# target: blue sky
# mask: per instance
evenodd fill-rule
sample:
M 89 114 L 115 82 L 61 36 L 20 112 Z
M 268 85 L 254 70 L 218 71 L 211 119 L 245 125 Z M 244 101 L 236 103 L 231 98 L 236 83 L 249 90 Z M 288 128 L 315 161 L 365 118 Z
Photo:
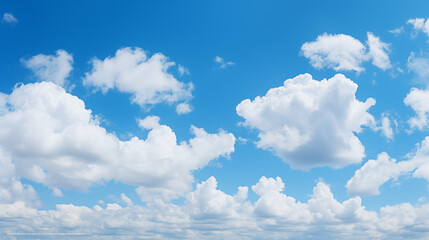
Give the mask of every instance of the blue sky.
M 311 1 L 120 1 L 1 1 L 0 78 L 0 204 L 0 238 L 36 236 L 42 238 L 54 235 L 67 239 L 76 235 L 86 238 L 110 239 L 122 235 L 125 239 L 150 238 L 306 239 L 331 238 L 362 239 L 427 238 L 428 224 L 429 139 L 427 135 L 429 124 L 428 56 L 429 26 L 426 1 L 378 1 L 331 2 Z

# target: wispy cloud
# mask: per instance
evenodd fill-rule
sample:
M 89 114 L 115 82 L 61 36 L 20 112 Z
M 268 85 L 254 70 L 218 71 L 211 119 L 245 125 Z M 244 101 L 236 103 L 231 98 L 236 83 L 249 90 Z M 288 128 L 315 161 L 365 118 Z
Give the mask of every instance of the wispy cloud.
M 218 63 L 219 67 L 219 68 L 224 69 L 228 66 L 232 66 L 236 64 L 235 63 L 230 61 L 225 61 L 222 57 L 216 56 L 214 60 L 217 65 Z
M 3 21 L 9 23 L 16 23 L 19 21 L 12 15 L 14 14 L 8 13 L 4 13 L 3 17 Z

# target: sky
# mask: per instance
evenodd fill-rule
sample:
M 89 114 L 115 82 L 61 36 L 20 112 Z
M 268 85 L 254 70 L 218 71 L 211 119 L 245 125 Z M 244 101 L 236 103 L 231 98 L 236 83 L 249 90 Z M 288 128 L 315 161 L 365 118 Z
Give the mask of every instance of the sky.
M 258 1 L 254 0 L 220 1 L 5 1 L 0 5 L 0 239 L 327 239 L 427 239 L 429 235 L 429 51 L 428 1 Z

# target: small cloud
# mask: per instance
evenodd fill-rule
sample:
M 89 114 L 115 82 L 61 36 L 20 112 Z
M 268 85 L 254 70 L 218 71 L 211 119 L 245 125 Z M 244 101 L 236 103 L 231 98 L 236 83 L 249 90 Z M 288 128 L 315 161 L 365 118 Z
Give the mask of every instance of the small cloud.
M 239 139 L 237 139 L 239 143 L 244 145 L 245 144 L 249 141 L 248 139 L 240 137 L 237 138 Z
M 140 128 L 149 130 L 152 129 L 159 127 L 161 125 L 159 124 L 160 118 L 157 116 L 149 116 L 144 119 L 142 119 L 138 120 L 138 124 Z
M 214 60 L 215 60 L 215 64 L 216 62 L 219 66 L 219 68 L 224 69 L 228 66 L 236 65 L 234 64 L 236 63 L 229 61 L 225 61 L 222 57 L 216 56 Z
M 389 32 L 395 35 L 400 35 L 402 32 L 403 34 L 404 28 L 402 25 L 401 27 L 395 28 L 397 29 L 389 30 Z
M 16 23 L 19 21 L 12 15 L 14 14 L 8 13 L 4 13 L 3 17 L 3 21 L 9 23 Z
M 73 56 L 64 50 L 60 49 L 56 51 L 56 55 L 49 55 L 39 54 L 32 57 L 28 59 L 21 59 L 21 61 L 26 67 L 32 71 L 38 80 L 52 82 L 61 86 L 67 85 L 67 80 L 73 68 L 72 66 L 73 62 Z
M 133 204 L 132 200 L 129 198 L 123 193 L 121 195 L 121 199 L 123 203 L 127 204 L 127 206 L 132 206 Z
M 416 19 L 411 19 L 407 21 L 407 24 L 411 24 L 413 27 L 414 31 L 411 35 L 411 38 L 415 38 L 417 36 L 418 32 L 422 31 L 424 33 L 429 36 L 429 21 L 424 19 L 425 18 L 414 18 Z
M 187 103 L 181 103 L 177 105 L 176 110 L 177 114 L 179 114 L 180 115 L 189 113 L 193 110 L 191 106 Z
M 183 66 L 179 64 L 178 67 L 178 71 L 180 76 L 187 75 L 189 75 L 190 74 L 188 70 L 189 69 L 187 69 Z
M 63 193 L 62 192 L 59 188 L 53 188 L 53 195 L 57 197 L 64 197 Z

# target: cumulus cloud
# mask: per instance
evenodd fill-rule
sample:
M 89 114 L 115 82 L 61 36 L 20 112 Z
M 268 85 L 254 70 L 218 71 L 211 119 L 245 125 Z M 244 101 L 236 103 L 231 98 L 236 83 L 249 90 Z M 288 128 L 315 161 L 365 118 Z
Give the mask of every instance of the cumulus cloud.
M 389 139 L 393 139 L 393 130 L 391 126 L 391 122 L 389 118 L 385 116 L 383 116 L 381 120 L 381 127 L 382 133 L 385 137 Z
M 16 175 L 16 168 L 12 160 L 10 155 L 0 148 L 0 203 L 13 203 L 16 201 L 21 201 L 26 204 L 30 206 L 36 206 L 40 205 L 37 193 L 31 185 L 23 184 Z
M 9 204 L 0 204 L 0 219 L 9 223 L 0 225 L 1 238 L 20 237 L 26 233 L 52 234 L 57 237 L 69 237 L 78 236 L 83 239 L 93 239 L 102 235 L 104 239 L 116 239 L 119 232 L 123 239 L 152 238 L 219 239 L 263 239 L 267 238 L 318 239 L 322 238 L 337 239 L 389 239 L 418 238 L 423 239 L 427 237 L 429 205 L 413 206 L 407 203 L 382 207 L 378 212 L 366 210 L 359 197 L 350 198 L 342 202 L 336 200 L 330 189 L 329 185 L 323 182 L 318 182 L 307 202 L 301 203 L 283 193 L 285 183 L 279 178 L 262 177 L 251 189 L 260 197 L 254 204 L 246 200 L 247 187 L 239 187 L 237 194 L 230 196 L 217 188 L 217 181 L 213 176 L 206 181 L 196 185 L 196 189 L 187 195 L 183 206 L 161 201 L 150 202 L 146 206 L 134 205 L 122 207 L 117 204 L 107 204 L 105 208 L 95 204 L 93 208 L 68 204 L 58 204 L 54 210 L 37 210 L 20 201 Z
M 374 118 L 367 110 L 376 103 L 371 97 L 364 102 L 357 100 L 355 94 L 358 86 L 352 81 L 339 73 L 329 80 L 315 81 L 310 74 L 304 74 L 285 81 L 283 86 L 269 90 L 265 96 L 258 96 L 252 101 L 248 98 L 236 106 L 237 114 L 245 119 L 245 125 L 259 130 L 257 147 L 271 150 L 294 168 L 305 169 L 320 166 L 328 166 L 337 168 L 360 162 L 365 155 L 364 147 L 355 134 L 362 132 L 362 126 L 369 126 L 374 124 Z
M 64 86 L 69 75 L 72 69 L 73 59 L 72 55 L 61 49 L 56 51 L 56 56 L 52 55 L 48 55 L 40 54 L 34 56 L 28 59 L 22 59 L 22 61 L 26 67 L 33 71 L 36 77 L 41 81 L 46 81 L 53 82 L 61 86 Z
M 217 182 L 214 177 L 210 177 L 207 181 L 202 182 L 201 184 L 197 184 L 195 191 L 190 193 L 186 196 L 185 205 L 187 211 L 193 218 L 198 219 L 209 219 L 232 218 L 238 218 L 239 216 L 238 210 L 244 207 L 243 202 L 247 197 L 248 187 L 240 187 L 236 195 L 232 196 L 226 194 L 220 190 L 217 189 Z
M 235 65 L 235 63 L 230 61 L 225 61 L 222 57 L 216 56 L 214 60 L 215 62 L 219 67 L 219 68 L 224 69 L 229 66 L 231 66 Z
M 429 126 L 429 122 L 428 118 L 429 114 L 429 90 L 423 90 L 415 88 L 412 88 L 404 100 L 405 105 L 409 106 L 416 112 L 416 116 L 412 117 L 408 120 L 408 122 L 411 128 L 417 128 L 421 130 L 425 129 Z
M 301 54 L 310 60 L 310 64 L 317 69 L 330 68 L 336 71 L 353 71 L 360 72 L 364 70 L 361 63 L 372 59 L 373 64 L 383 70 L 385 70 L 392 67 L 388 56 L 389 48 L 388 44 L 383 42 L 378 38 L 368 31 L 368 39 L 367 43 L 369 50 L 358 40 L 349 35 L 341 34 L 325 34 L 319 35 L 315 41 L 304 43 L 301 48 Z
M 252 190 L 260 197 L 256 202 L 254 211 L 257 216 L 264 218 L 268 218 L 272 217 L 279 218 L 292 222 L 303 223 L 308 223 L 313 220 L 313 216 L 311 215 L 309 207 L 305 204 L 298 202 L 292 197 L 287 196 L 282 193 L 284 189 L 284 184 L 280 177 L 278 177 L 275 179 L 271 178 L 267 178 L 263 176 L 256 185 L 252 186 Z
M 84 85 L 94 87 L 104 93 L 111 89 L 116 89 L 121 92 L 132 94 L 131 101 L 142 106 L 152 105 L 164 102 L 171 104 L 192 98 L 192 94 L 193 84 L 178 81 L 168 70 L 176 64 L 161 53 L 157 53 L 149 57 L 145 51 L 139 48 L 132 48 L 126 47 L 116 51 L 115 56 L 106 58 L 102 60 L 95 58 L 91 59 L 92 67 L 91 72 L 85 74 L 83 81 Z M 186 73 L 184 69 L 179 67 L 179 71 Z
M 389 48 L 389 44 L 387 44 L 381 41 L 379 37 L 374 36 L 372 33 L 368 32 L 367 36 L 368 36 L 367 44 L 369 48 L 368 56 L 372 59 L 372 64 L 383 70 L 386 70 L 392 67 L 388 54 L 390 50 Z
M 391 159 L 387 153 L 382 153 L 378 155 L 377 160 L 370 160 L 364 164 L 361 168 L 357 170 L 352 178 L 348 181 L 346 186 L 348 190 L 349 194 L 363 196 L 378 195 L 380 186 L 391 179 L 397 179 L 397 177 L 404 173 L 405 169 L 401 166 L 404 164 L 398 164 L 395 159 Z
M 407 21 L 407 23 L 412 25 L 414 30 L 415 30 L 417 34 L 417 32 L 421 31 L 427 35 L 429 36 L 429 22 L 426 18 L 426 20 L 423 18 L 414 18 L 416 19 L 411 19 Z
M 6 100 L 0 109 L 5 109 L 0 118 L 0 145 L 9 156 L 15 170 L 16 178 L 22 177 L 52 188 L 62 188 L 84 190 L 93 185 L 107 181 L 113 180 L 150 189 L 162 189 L 170 193 L 169 199 L 181 196 L 190 191 L 193 180 L 191 171 L 202 168 L 215 158 L 228 155 L 234 151 L 235 138 L 232 134 L 221 131 L 216 134 L 210 134 L 192 125 L 191 130 L 195 137 L 189 140 L 178 143 L 175 134 L 170 127 L 159 123 L 159 118 L 154 115 L 140 121 L 139 125 L 150 130 L 145 140 L 134 137 L 127 141 L 122 141 L 115 135 L 106 131 L 93 116 L 90 110 L 86 109 L 83 101 L 67 92 L 59 86 L 49 82 L 36 83 L 18 86 L 10 95 L 6 95 Z M 153 197 L 164 197 L 160 194 Z
M 409 57 L 407 63 L 407 67 L 410 73 L 411 72 L 412 72 L 416 74 L 417 80 L 421 81 L 427 84 L 429 79 L 429 59 L 425 57 L 416 57 L 414 52 L 412 52 Z
M 3 21 L 9 23 L 17 23 L 18 21 L 14 16 L 13 14 L 9 13 L 4 13 L 3 16 Z
M 388 140 L 392 140 L 394 136 L 394 132 L 392 127 L 390 118 L 389 118 L 387 113 L 383 113 L 381 116 L 381 118 L 369 126 L 375 131 L 380 131 L 382 135 L 388 139 Z M 396 120 L 393 120 L 393 124 L 397 124 Z
M 177 114 L 181 115 L 184 114 L 190 113 L 192 111 L 192 107 L 187 103 L 181 103 L 176 106 L 176 110 Z
M 412 174 L 413 177 L 419 178 L 423 178 L 429 181 L 429 137 L 426 137 L 421 143 L 417 145 L 417 149 L 408 155 L 409 159 L 397 162 L 395 159 L 390 158 L 387 153 L 383 153 L 379 154 L 376 160 L 370 160 L 364 164 L 361 168 L 357 170 L 352 178 L 347 183 L 346 187 L 351 195 L 368 196 L 380 194 L 379 187 L 391 179 L 395 180 L 399 177 L 405 175 Z

